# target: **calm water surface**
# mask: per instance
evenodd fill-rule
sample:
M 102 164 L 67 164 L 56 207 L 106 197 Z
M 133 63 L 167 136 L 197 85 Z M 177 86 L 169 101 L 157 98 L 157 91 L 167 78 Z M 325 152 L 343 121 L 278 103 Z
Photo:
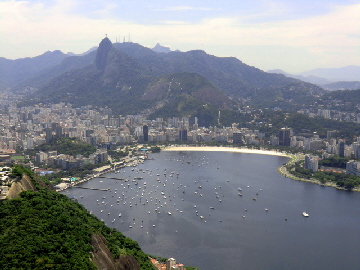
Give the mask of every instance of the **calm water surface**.
M 130 167 L 123 168 L 120 172 L 107 174 L 105 178 L 96 178 L 80 186 L 98 188 L 111 188 L 107 191 L 72 188 L 62 192 L 70 197 L 76 197 L 85 207 L 109 226 L 117 229 L 138 242 L 145 252 L 164 257 L 174 257 L 179 262 L 204 269 L 356 269 L 360 269 L 360 261 L 358 257 L 360 246 L 360 193 L 340 191 L 335 189 L 291 180 L 277 173 L 277 168 L 288 160 L 284 157 L 239 153 L 215 152 L 163 152 L 149 156 L 154 158 L 134 168 Z M 302 216 L 302 211 L 307 211 L 311 217 L 306 218 Z M 111 179 L 107 177 L 124 178 L 130 181 Z M 142 177 L 142 179 L 132 181 L 135 177 Z

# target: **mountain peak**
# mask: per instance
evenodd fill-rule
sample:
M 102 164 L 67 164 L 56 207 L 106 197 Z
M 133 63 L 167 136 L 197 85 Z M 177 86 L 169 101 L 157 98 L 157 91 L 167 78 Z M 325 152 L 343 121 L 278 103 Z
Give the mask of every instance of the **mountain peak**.
M 160 53 L 166 53 L 171 52 L 171 49 L 169 47 L 163 46 L 158 43 L 157 43 L 155 47 L 151 49 L 154 51 Z
M 112 47 L 112 43 L 108 37 L 105 37 L 100 43 L 97 52 L 95 62 L 97 68 L 101 70 L 102 70 L 105 68 L 107 55 L 109 51 L 110 51 Z
M 272 69 L 274 70 L 269 70 L 266 72 L 270 73 L 274 73 L 286 75 L 287 73 L 284 71 L 280 69 Z

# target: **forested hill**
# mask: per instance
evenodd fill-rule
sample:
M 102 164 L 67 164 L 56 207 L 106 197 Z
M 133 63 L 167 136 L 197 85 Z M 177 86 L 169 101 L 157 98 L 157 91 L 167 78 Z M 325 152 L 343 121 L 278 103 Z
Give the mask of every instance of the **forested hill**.
M 157 53 L 150 49 L 134 43 L 118 43 L 112 44 L 108 38 L 104 38 L 100 43 L 97 51 L 84 56 L 68 57 L 59 65 L 45 72 L 40 76 L 26 80 L 27 86 L 39 89 L 27 93 L 23 105 L 42 103 L 69 102 L 75 106 L 91 105 L 98 106 L 108 106 L 117 114 L 133 114 L 142 113 L 145 109 L 155 113 L 160 104 L 168 104 L 169 100 L 143 100 L 144 93 L 162 89 L 153 84 L 165 80 L 163 87 L 166 83 L 169 90 L 171 80 L 175 77 L 190 85 L 195 92 L 191 94 L 189 105 L 189 95 L 182 95 L 180 103 L 191 107 L 195 103 L 201 105 L 191 111 L 196 113 L 201 106 L 205 105 L 202 99 L 206 98 L 205 103 L 213 106 L 218 110 L 224 109 L 224 106 L 230 109 L 235 108 L 228 105 L 234 101 L 247 104 L 254 107 L 278 107 L 284 109 L 294 108 L 299 104 L 313 100 L 316 96 L 324 94 L 324 90 L 315 85 L 279 74 L 267 73 L 255 67 L 250 66 L 233 57 L 217 57 L 200 50 L 194 50 L 186 52 L 177 51 L 165 53 Z M 180 117 L 180 110 L 171 112 Z M 155 97 L 163 97 L 160 93 L 156 93 Z M 195 94 L 199 91 L 203 92 L 201 96 Z M 222 100 L 219 105 L 216 99 Z M 170 76 L 170 81 L 165 81 Z
M 23 171 L 33 182 L 35 189 L 21 192 L 19 198 L 0 202 L 0 240 L 1 244 L 0 255 L 0 261 L 1 269 L 154 269 L 147 255 L 143 253 L 137 242 L 126 237 L 116 230 L 108 228 L 105 224 L 87 211 L 83 206 L 56 192 L 40 186 L 41 180 L 29 170 L 18 167 L 18 172 Z

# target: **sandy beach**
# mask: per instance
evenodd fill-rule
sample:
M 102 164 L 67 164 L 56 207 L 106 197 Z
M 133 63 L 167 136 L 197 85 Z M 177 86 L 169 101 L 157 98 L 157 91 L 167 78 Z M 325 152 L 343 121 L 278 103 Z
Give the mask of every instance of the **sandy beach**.
M 281 152 L 272 151 L 266 150 L 261 150 L 244 148 L 224 147 L 200 146 L 196 147 L 192 146 L 172 146 L 162 149 L 162 151 L 208 151 L 235 152 L 241 153 L 262 154 L 266 155 L 285 156 L 289 156 L 288 154 Z

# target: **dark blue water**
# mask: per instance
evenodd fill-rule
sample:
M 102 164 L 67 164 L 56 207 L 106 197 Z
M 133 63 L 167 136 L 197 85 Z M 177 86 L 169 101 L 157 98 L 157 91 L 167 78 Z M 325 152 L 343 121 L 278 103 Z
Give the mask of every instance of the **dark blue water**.
M 164 152 L 152 154 L 153 160 L 148 160 L 134 168 L 130 167 L 124 168 L 118 174 L 112 173 L 105 176 L 129 179 L 129 182 L 99 177 L 81 185 L 93 188 L 110 188 L 109 192 L 72 188 L 62 192 L 68 196 L 78 198 L 79 202 L 101 219 L 109 226 L 117 229 L 138 242 L 145 252 L 164 257 L 174 257 L 179 262 L 204 269 L 360 269 L 360 261 L 358 257 L 360 246 L 360 193 L 342 191 L 309 183 L 295 181 L 284 177 L 277 173 L 277 168 L 288 160 L 284 157 L 239 153 L 215 152 Z M 307 211 L 311 217 L 306 218 L 302 216 L 302 211 Z M 137 175 L 144 179 L 132 181 Z

